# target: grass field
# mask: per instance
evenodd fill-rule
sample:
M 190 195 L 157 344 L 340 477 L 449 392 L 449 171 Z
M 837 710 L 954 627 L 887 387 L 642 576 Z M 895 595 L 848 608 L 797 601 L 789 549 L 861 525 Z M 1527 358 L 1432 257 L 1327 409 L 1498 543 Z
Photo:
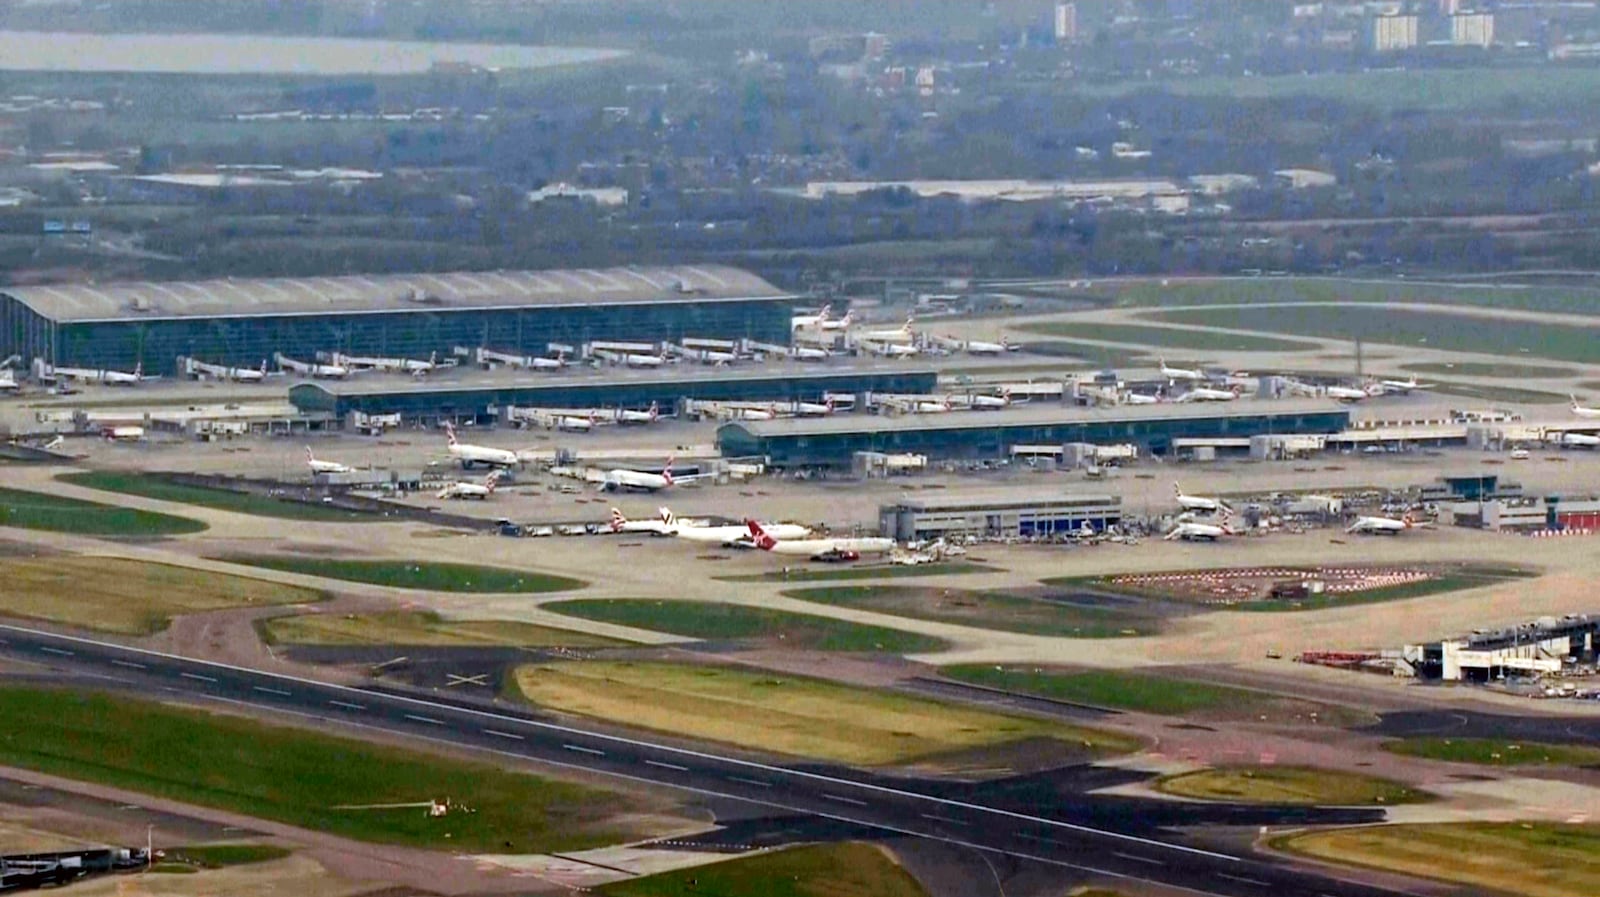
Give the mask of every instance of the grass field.
M 1361 339 L 1370 343 L 1424 346 L 1437 349 L 1585 363 L 1600 363 L 1600 329 L 1526 320 L 1492 319 L 1441 311 L 1409 309 L 1315 305 L 1284 305 L 1259 307 L 1182 309 L 1144 313 L 1147 318 L 1167 322 L 1347 340 Z
M 993 665 L 959 665 L 940 668 L 942 674 L 958 681 L 1065 701 L 1102 707 L 1163 715 L 1183 715 L 1221 711 L 1247 715 L 1278 698 L 1261 692 L 1153 675 L 1108 670 L 1076 671 L 1031 667 L 997 667 Z
M 289 856 L 291 852 L 286 848 L 270 845 L 242 844 L 218 844 L 174 848 L 166 849 L 162 864 L 183 866 L 193 869 L 216 869 L 272 861 Z
M 738 582 L 791 582 L 842 581 L 1001 572 L 998 568 L 972 562 L 940 562 L 910 566 L 889 564 L 845 567 L 830 569 L 798 569 L 787 572 L 774 571 L 759 574 L 713 577 L 717 581 Z
M 584 581 L 548 574 L 503 568 L 450 563 L 262 555 L 228 555 L 214 559 L 232 563 L 292 573 L 406 589 L 462 593 L 544 593 L 574 590 L 587 586 Z
M 1383 110 L 1415 109 L 1434 110 L 1509 108 L 1567 108 L 1600 90 L 1600 72 L 1588 66 L 1496 67 L 1482 90 L 1475 90 L 1471 81 L 1448 69 L 1405 69 L 1328 72 L 1259 76 L 1206 76 L 1157 81 L 1126 80 L 1112 84 L 1079 86 L 1074 90 L 1093 95 L 1117 96 L 1154 89 L 1184 96 L 1206 96 L 1244 100 L 1306 96 L 1371 106 Z
M 1050 336 L 1115 342 L 1172 349 L 1212 352 L 1234 351 L 1287 352 L 1310 351 L 1319 348 L 1317 344 L 1273 337 L 1232 334 L 1200 330 L 1187 330 L 1170 327 L 1094 322 L 1038 322 L 1019 325 L 1018 329 Z M 1239 325 L 1215 325 L 1220 326 L 1236 326 L 1240 329 L 1272 329 Z M 1219 312 L 1225 309 L 1205 309 L 1200 312 Z M 1175 320 L 1181 323 L 1206 323 Z
M 250 607 L 317 602 L 327 596 L 317 590 L 184 567 L 119 558 L 68 555 L 36 558 L 0 557 L 0 614 L 61 623 L 69 626 L 130 635 L 146 635 L 165 629 L 173 616 L 238 607 Z
M 1383 746 L 1386 750 L 1403 755 L 1443 761 L 1498 766 L 1520 766 L 1537 765 L 1587 767 L 1600 766 L 1600 748 L 1584 746 L 1495 739 L 1463 738 L 1423 738 L 1419 737 L 1387 741 Z
M 1310 832 L 1274 839 L 1272 847 L 1321 859 L 1400 872 L 1528 897 L 1589 897 L 1600 892 L 1600 826 L 1510 822 L 1375 826 Z
M 1025 351 L 1030 354 L 1060 358 L 1066 363 L 1079 370 L 1090 368 L 1111 368 L 1136 366 L 1151 360 L 1142 352 L 1132 348 L 1068 339 L 1029 339 L 1024 344 Z
M 57 479 L 71 484 L 95 489 L 252 515 L 313 522 L 383 522 L 382 516 L 307 503 L 281 500 L 265 495 L 177 483 L 161 475 L 108 471 L 91 471 L 58 475 Z
M 881 848 L 865 843 L 848 842 L 802 846 L 619 882 L 599 887 L 598 892 L 606 897 L 677 897 L 686 893 L 704 897 L 912 897 L 924 897 L 928 892 Z
M 859 585 L 822 587 L 785 591 L 784 595 L 807 601 L 863 609 L 896 616 L 952 623 L 990 629 L 1074 638 L 1109 638 L 1151 634 L 1159 629 L 1155 619 L 1112 610 L 1074 606 L 1058 602 L 1003 593 L 924 586 L 892 585 Z
M 652 662 L 590 662 L 528 665 L 517 669 L 516 686 L 525 698 L 539 706 L 656 731 L 785 755 L 867 766 L 903 764 L 1031 739 L 1053 739 L 1085 746 L 1095 753 L 1131 750 L 1137 743 L 1126 737 L 1037 719 L 1011 716 L 907 695 L 749 669 Z
M 1513 568 L 1484 565 L 1462 565 L 1440 570 L 1430 579 L 1352 592 L 1328 592 L 1300 600 L 1282 600 L 1266 599 L 1241 602 L 1227 606 L 1229 610 L 1253 612 L 1294 612 L 1404 600 L 1496 584 L 1510 580 L 1537 576 L 1535 572 Z M 1041 583 L 1054 587 L 1083 589 L 1180 602 L 1197 600 L 1196 596 L 1177 586 L 1166 588 L 1153 584 L 1149 586 L 1115 583 L 1109 577 L 1083 576 L 1046 578 Z
M 1491 378 L 1516 379 L 1555 379 L 1575 376 L 1578 372 L 1574 368 L 1509 362 L 1492 364 L 1465 362 L 1455 363 L 1433 362 L 1400 364 L 1401 371 L 1422 374 L 1471 376 Z
M 1380 282 L 1334 278 L 1301 277 L 1297 278 L 1233 278 L 1169 281 L 1165 286 L 1151 280 L 1109 284 L 1115 305 L 1127 307 L 1164 307 L 1230 304 L 1264 304 L 1294 302 L 1405 303 L 1491 307 L 1594 315 L 1600 312 L 1600 290 L 1563 287 L 1394 281 Z
M 629 838 L 610 821 L 617 814 L 636 811 L 639 798 L 507 771 L 494 764 L 447 759 L 309 731 L 267 725 L 234 716 L 179 709 L 128 697 L 37 689 L 0 688 L 0 763 L 262 818 L 367 841 L 470 852 L 543 852 L 585 849 Z M 460 809 L 440 818 L 429 818 L 425 802 L 447 798 Z
M 1285 766 L 1241 766 L 1203 770 L 1166 777 L 1156 783 L 1157 789 L 1172 795 L 1203 800 L 1260 804 L 1285 804 L 1330 806 L 1391 805 L 1422 802 L 1431 799 L 1430 795 L 1394 781 L 1335 770 Z
M 338 646 L 377 645 L 450 647 L 490 646 L 587 648 L 617 646 L 623 642 L 588 634 L 519 622 L 478 620 L 462 621 L 445 620 L 435 613 L 398 611 L 355 615 L 313 614 L 280 617 L 261 622 L 261 631 L 271 644 Z
M 596 599 L 552 602 L 543 605 L 543 609 L 576 617 L 699 639 L 722 641 L 776 641 L 789 648 L 844 652 L 926 653 L 948 647 L 944 641 L 929 636 L 824 617 L 724 603 L 675 600 L 628 599 L 605 600 Z
M 1390 602 L 1441 594 L 1486 586 L 1534 575 L 1521 571 L 1469 567 L 1451 571 L 1431 579 L 1382 587 L 1347 593 L 1326 593 L 1301 600 L 1261 600 L 1234 605 L 1231 609 L 1262 612 L 1291 612 Z
M 0 487 L 0 525 L 92 536 L 155 537 L 198 533 L 208 528 L 203 522 L 186 518 L 27 491 Z
M 1559 393 L 1515 387 L 1482 385 L 1457 381 L 1435 380 L 1433 391 L 1440 394 L 1466 397 L 1499 402 L 1511 402 L 1529 404 L 1563 404 L 1569 401 L 1567 393 Z

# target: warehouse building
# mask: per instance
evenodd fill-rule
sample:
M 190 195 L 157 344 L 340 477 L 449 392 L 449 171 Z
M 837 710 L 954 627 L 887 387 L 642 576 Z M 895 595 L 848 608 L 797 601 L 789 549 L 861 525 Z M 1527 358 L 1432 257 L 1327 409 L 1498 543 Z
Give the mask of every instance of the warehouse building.
M 904 542 L 963 536 L 983 538 L 1027 538 L 1075 534 L 1087 527 L 1100 532 L 1121 522 L 1121 497 L 1108 495 L 1075 495 L 1041 496 L 1038 490 L 1008 491 L 909 497 L 879 507 L 880 533 Z
M 59 366 L 130 371 L 142 363 L 145 373 L 175 375 L 179 355 L 218 364 L 254 367 L 278 353 L 301 359 L 323 352 L 424 359 L 447 356 L 455 346 L 481 346 L 533 355 L 545 355 L 551 343 L 577 346 L 594 340 L 675 341 L 688 337 L 755 340 L 787 345 L 790 338 L 791 297 L 752 273 L 720 266 L 492 272 L 24 286 L 0 289 L 0 358 L 14 354 Z
M 452 373 L 438 379 L 418 380 L 407 377 L 378 377 L 338 382 L 302 382 L 289 388 L 289 401 L 304 413 L 322 412 L 344 422 L 354 415 L 398 415 L 407 420 L 458 419 L 486 420 L 502 416 L 507 407 L 552 408 L 646 408 L 654 401 L 667 415 L 684 399 L 707 401 L 819 402 L 825 393 L 863 394 L 870 391 L 928 392 L 936 388 L 936 371 L 888 365 L 835 369 L 772 364 L 764 367 L 724 368 L 679 367 L 666 370 L 608 370 L 597 372 L 546 375 L 506 371 L 463 375 Z
M 1546 617 L 1507 629 L 1474 632 L 1466 637 L 1406 646 L 1401 654 L 1420 678 L 1482 682 L 1514 676 L 1536 676 L 1559 673 L 1575 662 L 1592 663 L 1596 657 L 1596 637 L 1600 630 L 1600 621 L 1587 615 L 1568 615 L 1560 618 Z
M 1329 400 L 1290 400 L 1250 400 L 1226 403 L 1141 405 L 1098 408 L 1029 405 L 991 412 L 882 416 L 842 415 L 828 418 L 730 422 L 717 430 L 718 447 L 725 457 L 766 456 L 774 467 L 849 467 L 855 452 L 912 453 L 925 455 L 931 460 L 1004 458 L 1018 445 L 1065 445 L 1071 443 L 1138 446 L 1141 452 L 1166 456 L 1178 439 L 1247 438 L 1264 434 L 1337 434 L 1349 426 L 1350 410 Z

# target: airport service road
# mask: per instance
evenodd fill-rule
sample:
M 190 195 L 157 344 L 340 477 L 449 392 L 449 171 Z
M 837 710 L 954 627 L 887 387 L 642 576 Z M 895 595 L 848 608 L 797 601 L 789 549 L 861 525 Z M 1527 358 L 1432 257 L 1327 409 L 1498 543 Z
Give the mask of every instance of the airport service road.
M 1170 886 L 1198 894 L 1252 897 L 1293 894 L 1309 897 L 1395 897 L 1403 893 L 1183 844 L 1124 803 L 1124 813 L 1102 811 L 1087 824 L 1054 804 L 1032 801 L 1007 808 L 1004 801 L 937 793 L 918 784 L 840 772 L 786 767 L 555 723 L 537 717 L 395 693 L 354 688 L 201 661 L 98 641 L 0 624 L 0 654 L 105 678 L 108 686 L 178 694 L 365 727 L 680 790 L 697 795 L 737 800 L 785 815 L 800 814 L 872 828 L 889 835 L 912 836 L 999 853 L 1089 875 Z M 1315 811 L 1296 811 L 1299 821 L 1372 821 L 1382 811 L 1338 811 L 1326 818 Z M 1223 808 L 1227 824 L 1249 824 L 1260 811 Z

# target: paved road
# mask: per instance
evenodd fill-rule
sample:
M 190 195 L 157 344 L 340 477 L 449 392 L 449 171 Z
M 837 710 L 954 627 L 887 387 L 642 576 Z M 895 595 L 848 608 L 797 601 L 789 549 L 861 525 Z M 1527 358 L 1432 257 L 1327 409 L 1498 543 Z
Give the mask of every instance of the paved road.
M 354 688 L 201 661 L 86 639 L 0 624 L 0 654 L 27 659 L 144 692 L 167 691 L 404 734 L 676 789 L 705 797 L 737 800 L 775 814 L 808 816 L 881 832 L 977 848 L 1081 873 L 1182 888 L 1194 893 L 1246 897 L 1293 894 L 1309 897 L 1392 897 L 1405 894 L 1186 844 L 1162 826 L 1373 821 L 1382 811 L 1196 807 L 1165 802 L 1093 798 L 1047 774 L 988 785 L 915 782 L 829 768 L 780 766 L 556 723 L 533 715 L 391 691 Z M 1085 773 L 1092 778 L 1115 773 L 1101 770 Z

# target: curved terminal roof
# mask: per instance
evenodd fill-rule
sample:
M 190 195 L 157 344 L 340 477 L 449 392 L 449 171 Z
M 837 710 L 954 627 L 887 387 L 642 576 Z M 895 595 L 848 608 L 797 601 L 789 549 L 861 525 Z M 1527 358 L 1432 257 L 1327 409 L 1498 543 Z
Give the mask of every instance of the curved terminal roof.
M 419 274 L 120 283 L 32 285 L 6 288 L 0 291 L 53 321 L 70 322 L 197 317 L 223 317 L 512 308 L 602 304 L 634 304 L 786 297 L 785 293 L 752 273 L 724 266 L 694 265 L 690 266 L 528 271 L 485 271 Z

